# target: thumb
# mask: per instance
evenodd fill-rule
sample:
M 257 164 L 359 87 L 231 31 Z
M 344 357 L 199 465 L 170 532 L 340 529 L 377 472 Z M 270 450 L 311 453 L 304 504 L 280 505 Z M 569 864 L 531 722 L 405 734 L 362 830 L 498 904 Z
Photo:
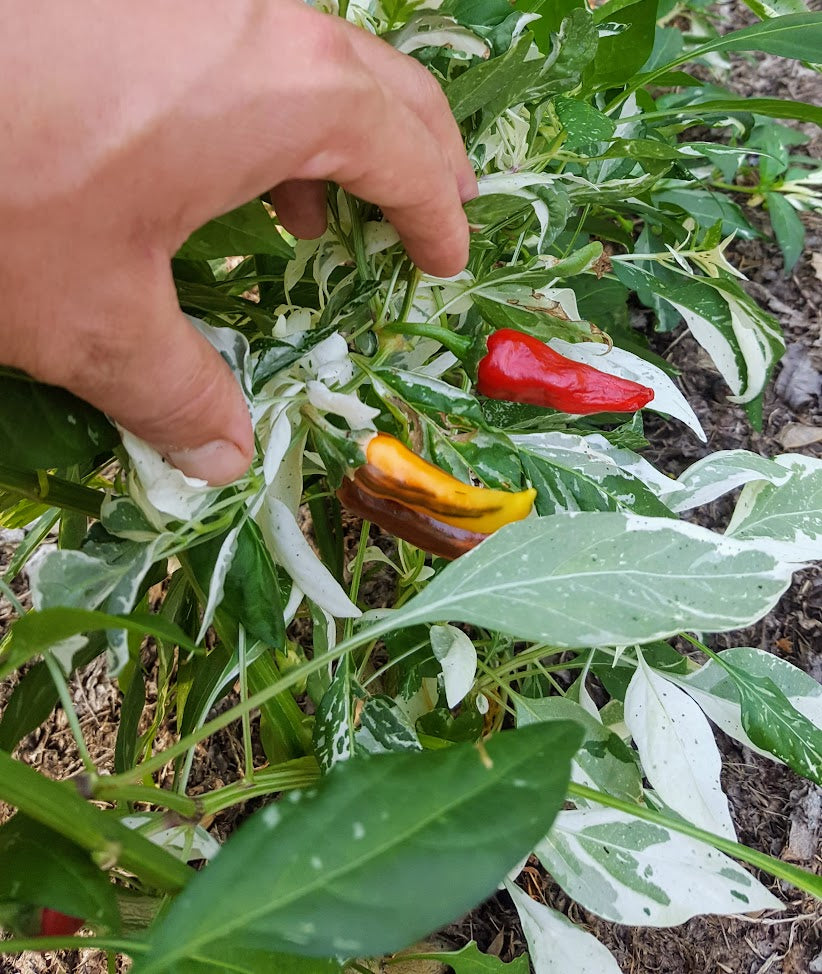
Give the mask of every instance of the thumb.
M 65 387 L 98 408 L 129 431 L 152 445 L 173 465 L 189 476 L 205 479 L 213 485 L 227 484 L 246 473 L 253 456 L 253 436 L 248 409 L 239 385 L 226 362 L 180 311 L 170 277 L 166 272 L 152 282 L 135 275 L 126 290 L 118 288 L 119 300 L 103 301 L 72 322 L 64 323 L 58 334 L 51 330 L 31 370 L 37 377 Z M 129 303 L 121 295 L 141 295 L 142 300 Z

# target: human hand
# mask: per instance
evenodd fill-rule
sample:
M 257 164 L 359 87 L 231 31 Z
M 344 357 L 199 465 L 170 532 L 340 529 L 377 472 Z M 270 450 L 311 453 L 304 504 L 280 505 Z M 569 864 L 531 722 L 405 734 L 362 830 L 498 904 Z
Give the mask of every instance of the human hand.
M 476 193 L 474 175 L 442 91 L 426 70 L 377 38 L 293 0 L 178 0 L 173 5 L 161 0 L 83 0 L 83 4 L 20 4 L 0 0 L 6 23 L 15 25 L 0 40 L 0 56 L 10 83 L 0 107 L 5 152 L 0 157 L 0 233 L 5 259 L 3 306 L 0 310 L 0 359 L 48 383 L 65 386 L 156 447 L 183 472 L 221 485 L 245 472 L 254 450 L 246 404 L 227 365 L 180 313 L 168 260 L 196 227 L 269 189 L 281 222 L 298 237 L 315 237 L 325 231 L 325 180 L 333 180 L 357 196 L 379 205 L 398 231 L 413 261 L 430 273 L 447 277 L 465 267 L 469 230 L 460 203 Z

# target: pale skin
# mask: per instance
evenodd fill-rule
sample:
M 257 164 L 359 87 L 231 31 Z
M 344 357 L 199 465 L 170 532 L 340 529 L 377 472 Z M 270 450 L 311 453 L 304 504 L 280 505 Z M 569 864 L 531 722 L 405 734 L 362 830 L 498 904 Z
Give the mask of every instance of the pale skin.
M 325 181 L 332 181 L 380 207 L 398 231 L 411 258 L 426 272 L 448 277 L 466 266 L 469 232 L 461 204 L 476 193 L 476 181 L 445 97 L 423 67 L 367 33 L 294 0 L 84 0 L 80 3 L 0 0 L 3 23 L 15 25 L 0 36 L 0 57 L 7 83 L 0 104 L 0 239 L 3 251 L 3 299 L 0 305 L 0 360 L 46 382 L 66 387 L 151 444 L 187 474 L 223 485 L 243 474 L 253 457 L 252 430 L 243 397 L 227 365 L 181 315 L 168 261 L 194 228 L 268 190 L 281 222 L 298 237 L 317 237 L 325 230 Z

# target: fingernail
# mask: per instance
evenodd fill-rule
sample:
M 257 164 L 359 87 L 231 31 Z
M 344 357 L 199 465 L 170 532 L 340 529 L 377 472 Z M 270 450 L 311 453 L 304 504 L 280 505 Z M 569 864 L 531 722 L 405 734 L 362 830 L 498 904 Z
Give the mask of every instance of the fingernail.
M 168 450 L 164 455 L 168 461 L 188 476 L 205 480 L 214 486 L 225 485 L 241 477 L 247 470 L 251 460 L 233 443 L 227 440 L 216 440 L 195 448 Z

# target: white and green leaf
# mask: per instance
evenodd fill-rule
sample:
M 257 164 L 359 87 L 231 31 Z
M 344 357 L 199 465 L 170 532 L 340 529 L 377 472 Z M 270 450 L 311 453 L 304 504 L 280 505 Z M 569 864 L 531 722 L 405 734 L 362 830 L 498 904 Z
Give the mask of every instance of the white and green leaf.
M 722 762 L 710 725 L 701 710 L 687 694 L 646 664 L 642 654 L 638 653 L 638 666 L 629 685 L 625 700 L 625 720 L 638 750 L 645 775 L 663 802 L 689 821 L 708 831 L 732 839 L 736 837 L 728 803 L 720 782 Z
M 534 850 L 544 866 L 569 896 L 596 915 L 617 923 L 654 927 L 678 925 L 695 916 L 710 914 L 726 915 L 781 908 L 780 902 L 754 878 L 731 859 L 710 846 L 651 823 L 644 822 L 616 809 L 587 808 L 561 812 L 548 836 Z
M 506 881 L 505 886 L 513 901 L 522 926 L 535 974 L 620 974 L 620 969 L 611 952 L 592 935 L 566 918 L 563 914 L 535 901 L 512 882 Z
M 822 559 L 822 459 L 789 454 L 775 458 L 773 462 L 781 477 L 749 483 L 741 494 L 727 531 L 730 536 L 742 539 L 766 539 L 785 560 L 798 561 Z

